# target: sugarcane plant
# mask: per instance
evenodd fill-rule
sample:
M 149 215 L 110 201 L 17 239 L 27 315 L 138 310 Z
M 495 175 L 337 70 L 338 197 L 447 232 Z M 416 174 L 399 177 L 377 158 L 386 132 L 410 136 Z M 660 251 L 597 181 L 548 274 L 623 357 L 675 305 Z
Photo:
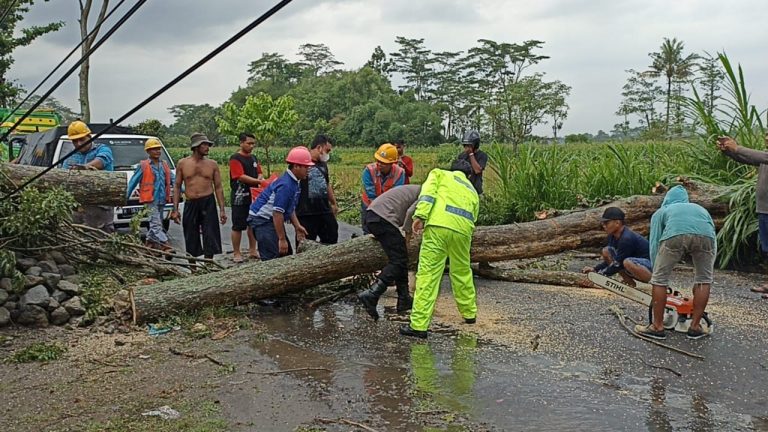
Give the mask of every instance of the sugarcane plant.
M 718 234 L 718 265 L 723 268 L 734 262 L 742 262 L 744 257 L 754 257 L 760 254 L 752 253 L 758 244 L 755 240 L 758 226 L 755 205 L 756 167 L 739 163 L 723 155 L 717 148 L 717 138 L 725 136 L 733 137 L 740 145 L 755 149 L 765 149 L 765 126 L 762 120 L 763 112 L 751 103 L 742 66 L 734 67 L 725 53 L 719 53 L 718 58 L 725 72 L 725 81 L 723 102 L 713 110 L 707 108 L 706 104 L 694 86 L 693 97 L 685 99 L 687 115 L 696 124 L 697 138 L 690 143 L 689 152 L 691 178 L 718 185 L 724 186 L 721 198 L 728 203 L 731 210 Z

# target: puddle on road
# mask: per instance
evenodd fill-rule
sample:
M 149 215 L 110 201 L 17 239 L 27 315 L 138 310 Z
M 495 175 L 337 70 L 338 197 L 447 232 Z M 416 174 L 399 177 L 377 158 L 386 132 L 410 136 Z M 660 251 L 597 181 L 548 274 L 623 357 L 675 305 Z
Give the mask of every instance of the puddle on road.
M 397 336 L 398 321 L 370 321 L 353 304 L 337 303 L 310 310 L 284 312 L 277 309 L 259 309 L 257 318 L 266 328 L 267 338 L 254 338 L 244 350 L 271 360 L 275 371 L 291 371 L 264 377 L 277 387 L 276 393 L 250 399 L 233 394 L 242 424 L 256 425 L 252 430 L 293 430 L 298 426 L 319 426 L 328 430 L 350 430 L 349 426 L 320 425 L 313 420 L 320 418 L 346 418 L 365 423 L 378 430 L 409 431 L 435 430 L 448 431 L 565 430 L 648 430 L 661 431 L 684 430 L 767 430 L 766 421 L 738 413 L 738 407 L 710 400 L 707 395 L 684 393 L 674 389 L 677 383 L 671 378 L 640 378 L 629 375 L 627 369 L 584 362 L 563 362 L 548 356 L 525 353 L 481 339 L 472 333 L 454 332 L 432 334 L 427 342 Z M 271 417 L 248 405 L 263 403 L 264 398 L 272 401 Z

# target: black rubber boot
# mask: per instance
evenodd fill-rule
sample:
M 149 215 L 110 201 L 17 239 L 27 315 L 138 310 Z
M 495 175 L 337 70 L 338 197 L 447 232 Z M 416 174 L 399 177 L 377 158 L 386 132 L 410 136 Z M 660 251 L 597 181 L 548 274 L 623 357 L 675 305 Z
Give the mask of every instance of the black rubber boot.
M 375 320 L 379 320 L 379 315 L 376 308 L 379 298 L 387 290 L 387 284 L 378 279 L 368 289 L 358 294 L 358 298 L 365 308 L 371 317 Z
M 421 338 L 426 339 L 428 335 L 427 331 L 414 330 L 409 324 L 404 324 L 400 327 L 399 332 L 400 334 L 405 336 Z
M 410 294 L 408 288 L 407 282 L 404 284 L 400 284 L 396 285 L 397 289 L 397 294 L 398 296 L 396 310 L 398 314 L 402 314 L 412 309 L 413 299 Z

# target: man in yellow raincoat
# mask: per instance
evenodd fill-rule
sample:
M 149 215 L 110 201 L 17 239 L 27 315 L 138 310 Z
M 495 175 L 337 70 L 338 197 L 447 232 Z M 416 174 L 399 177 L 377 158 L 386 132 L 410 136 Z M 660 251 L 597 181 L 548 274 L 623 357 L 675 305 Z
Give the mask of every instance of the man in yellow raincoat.
M 413 337 L 426 338 L 428 329 L 434 309 L 447 257 L 450 261 L 449 271 L 452 289 L 458 309 L 467 324 L 475 323 L 477 310 L 476 295 L 470 263 L 470 250 L 473 233 L 479 210 L 479 199 L 477 193 L 467 177 L 472 171 L 471 165 L 465 161 L 455 161 L 450 170 L 435 169 L 431 171 L 423 185 L 413 218 L 413 232 L 417 233 L 424 230 L 420 251 L 413 306 L 410 318 L 410 325 L 406 324 L 400 328 L 400 334 Z

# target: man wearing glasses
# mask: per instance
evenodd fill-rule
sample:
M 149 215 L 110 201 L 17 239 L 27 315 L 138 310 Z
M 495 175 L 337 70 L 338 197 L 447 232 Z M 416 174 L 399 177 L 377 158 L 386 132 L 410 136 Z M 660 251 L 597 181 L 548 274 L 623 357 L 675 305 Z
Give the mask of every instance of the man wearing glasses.
M 635 280 L 648 283 L 652 275 L 652 264 L 650 260 L 648 240 L 624 225 L 625 213 L 617 207 L 610 207 L 605 210 L 601 219 L 601 225 L 608 235 L 608 244 L 602 251 L 603 262 L 594 267 L 585 267 L 582 273 L 597 272 L 608 277 L 619 272 L 625 284 L 632 287 L 636 286 Z

